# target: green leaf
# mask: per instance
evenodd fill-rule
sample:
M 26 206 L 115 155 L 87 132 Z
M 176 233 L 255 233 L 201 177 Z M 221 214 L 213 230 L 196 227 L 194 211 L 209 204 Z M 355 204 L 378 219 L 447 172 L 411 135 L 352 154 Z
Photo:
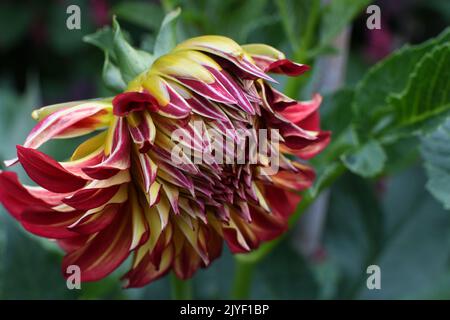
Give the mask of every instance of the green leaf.
M 117 60 L 117 64 L 122 74 L 123 80 L 127 83 L 132 80 L 141 73 L 148 69 L 154 60 L 153 56 L 148 53 L 144 51 L 134 49 L 126 40 L 123 35 L 119 24 L 116 19 L 113 19 L 113 46 L 114 50 Z
M 429 179 L 426 186 L 433 196 L 441 202 L 446 209 L 450 209 L 450 127 L 450 118 L 447 118 L 441 126 L 431 133 L 421 139 L 421 153 L 425 161 L 425 167 Z
M 400 126 L 405 126 L 419 123 L 431 117 L 450 109 L 450 43 L 435 48 L 424 56 L 416 66 L 409 78 L 408 84 L 403 92 L 396 94 L 392 94 L 388 97 L 388 101 L 396 115 L 395 125 Z
M 363 276 L 357 297 L 364 299 L 398 299 L 407 298 L 426 289 L 432 284 L 442 279 L 442 275 L 448 273 L 450 244 L 450 216 L 434 198 L 425 190 L 424 185 L 426 178 L 420 168 L 413 168 L 395 177 L 384 185 L 385 193 L 383 201 L 384 213 L 384 234 L 378 254 L 372 257 L 368 264 L 380 265 L 382 282 L 382 290 L 368 290 L 366 286 L 367 273 Z
M 103 80 L 107 88 L 113 91 L 114 92 L 121 92 L 126 89 L 126 84 L 123 79 L 120 71 L 118 67 L 110 61 L 108 53 L 105 53 L 105 59 L 102 74 Z
M 310 43 L 304 43 L 311 41 L 311 34 L 306 34 L 312 32 L 315 27 L 315 18 L 320 7 L 320 1 L 316 0 L 277 0 L 276 3 L 286 34 L 294 52 L 297 52 L 301 46 L 310 47 Z
M 321 29 L 321 33 L 320 46 L 322 47 L 330 44 L 331 41 L 352 21 L 354 17 L 362 11 L 372 0 L 334 0 L 327 4 L 323 10 L 323 15 Z
M 161 18 L 163 15 L 163 11 L 161 7 L 153 3 L 133 1 L 130 2 L 126 1 L 120 3 L 113 7 L 112 12 L 120 18 L 129 22 L 148 29 L 151 30 L 157 30 L 161 22 Z
M 353 107 L 360 135 L 369 136 L 374 132 L 381 131 L 392 119 L 392 107 L 388 101 L 388 97 L 396 93 L 401 93 L 407 86 L 410 77 L 417 65 L 424 56 L 434 48 L 450 40 L 450 27 L 439 36 L 420 45 L 409 47 L 407 46 L 399 50 L 374 66 L 369 71 L 356 87 L 355 97 Z M 425 81 L 425 79 L 420 80 Z
M 308 192 L 310 196 L 314 198 L 318 196 L 322 191 L 329 187 L 332 182 L 343 173 L 345 169 L 343 165 L 340 161 L 331 161 L 325 165 L 317 167 L 315 165 L 316 175 L 316 179 L 312 187 L 304 192 Z
M 95 283 L 82 283 L 81 290 L 69 290 L 61 273 L 62 250 L 42 246 L 43 242 L 51 243 L 48 239 L 38 238 L 29 234 L 20 226 L 10 218 L 4 210 L 0 207 L 0 299 L 114 299 L 123 298 L 125 293 L 120 287 L 120 278 L 111 276 Z
M 368 142 L 359 147 L 355 151 L 349 152 L 344 154 L 341 158 L 345 166 L 351 171 L 366 178 L 373 177 L 382 172 L 386 159 L 386 155 L 382 147 L 378 141 L 374 140 L 369 140 Z
M 176 35 L 174 27 L 175 27 L 176 19 L 181 13 L 181 9 L 177 8 L 166 15 L 162 23 L 158 34 L 155 42 L 154 53 L 155 59 L 167 53 L 176 46 L 177 42 Z

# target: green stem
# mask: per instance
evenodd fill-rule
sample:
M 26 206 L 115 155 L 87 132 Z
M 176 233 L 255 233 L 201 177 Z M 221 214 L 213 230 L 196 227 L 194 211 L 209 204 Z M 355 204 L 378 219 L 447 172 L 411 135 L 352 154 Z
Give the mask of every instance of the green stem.
M 182 280 L 178 278 L 175 274 L 171 274 L 171 291 L 172 299 L 175 300 L 188 300 L 192 299 L 192 289 L 191 282 L 188 280 Z
M 284 235 L 272 241 L 264 243 L 256 250 L 250 253 L 235 255 L 235 261 L 236 271 L 233 284 L 232 295 L 233 299 L 245 299 L 249 297 L 251 287 L 253 271 L 258 263 L 263 259 L 280 243 L 284 236 Z M 303 193 L 303 198 L 294 214 L 289 218 L 289 227 L 292 227 L 311 204 L 315 201 L 322 191 L 332 184 L 335 181 L 345 172 L 345 167 L 339 162 L 332 168 L 332 172 L 328 174 L 328 178 L 321 185 L 320 189 L 313 193 L 307 192 Z
M 235 273 L 233 286 L 232 297 L 234 299 L 247 299 L 249 298 L 252 281 L 252 277 L 255 264 L 251 262 L 243 260 L 236 260 L 235 267 Z

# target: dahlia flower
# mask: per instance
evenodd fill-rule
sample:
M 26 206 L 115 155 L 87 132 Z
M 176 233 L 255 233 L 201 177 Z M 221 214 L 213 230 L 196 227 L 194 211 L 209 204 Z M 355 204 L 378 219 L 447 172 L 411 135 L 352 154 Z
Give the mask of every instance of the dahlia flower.
M 38 186 L 28 186 L 20 183 L 16 174 L 10 171 L 0 171 L 0 201 L 11 214 L 28 231 L 36 235 L 56 240 L 66 253 L 63 260 L 63 274 L 71 264 L 81 267 L 81 281 L 95 281 L 107 276 L 130 256 L 130 270 L 123 276 L 126 288 L 142 286 L 172 271 L 182 280 L 191 277 L 198 268 L 207 266 L 221 254 L 223 242 L 235 253 L 245 253 L 255 249 L 263 242 L 273 239 L 287 229 L 287 222 L 300 200 L 298 192 L 312 185 L 315 172 L 301 160 L 312 158 L 328 144 L 330 133 L 320 130 L 318 108 L 322 98 L 316 94 L 311 101 L 297 102 L 270 86 L 275 82 L 268 73 L 297 76 L 308 70 L 307 66 L 289 61 L 278 50 L 263 44 L 239 45 L 230 39 L 220 36 L 203 36 L 187 40 L 156 60 L 148 69 L 129 83 L 126 91 L 110 99 L 90 100 L 53 105 L 34 111 L 32 115 L 38 122 L 22 146 L 17 146 L 17 159 L 9 160 L 8 165 L 19 162 L 29 176 Z M 37 149 L 51 139 L 66 139 L 85 135 L 90 136 L 75 149 L 69 160 L 60 163 Z M 212 149 L 214 142 L 210 132 L 236 142 L 238 147 L 227 154 L 231 161 L 221 162 L 212 157 L 207 161 L 197 155 Z M 270 130 L 270 136 L 261 143 L 258 150 L 252 148 L 242 162 L 236 162 L 239 151 L 250 149 L 242 143 L 249 137 L 258 140 L 260 129 Z M 173 151 L 178 145 L 177 154 L 183 161 L 174 163 Z M 245 132 L 245 138 L 237 132 Z M 175 131 L 178 138 L 172 139 Z

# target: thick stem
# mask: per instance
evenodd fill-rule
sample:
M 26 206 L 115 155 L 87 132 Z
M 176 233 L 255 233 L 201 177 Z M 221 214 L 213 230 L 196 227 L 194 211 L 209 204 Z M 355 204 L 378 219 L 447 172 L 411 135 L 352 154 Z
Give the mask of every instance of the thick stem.
M 173 300 L 188 300 L 192 299 L 192 289 L 191 282 L 188 280 L 182 280 L 178 278 L 175 274 L 171 274 L 171 295 Z
M 250 261 L 248 261 L 237 259 L 235 265 L 235 273 L 233 286 L 232 291 L 232 299 L 248 299 L 250 295 L 251 286 L 252 282 L 253 272 L 255 264 Z

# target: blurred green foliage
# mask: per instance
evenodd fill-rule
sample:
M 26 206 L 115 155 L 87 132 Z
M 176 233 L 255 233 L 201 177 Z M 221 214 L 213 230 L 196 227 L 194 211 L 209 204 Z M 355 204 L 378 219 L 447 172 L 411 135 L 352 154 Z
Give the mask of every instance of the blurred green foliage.
M 344 166 L 349 170 L 331 186 L 320 260 L 302 256 L 290 234 L 258 265 L 250 297 L 267 299 L 363 299 L 450 298 L 450 214 L 448 210 L 450 189 L 449 139 L 449 30 L 431 40 L 448 25 L 450 9 L 440 1 L 410 1 L 408 5 L 398 1 L 401 14 L 415 21 L 408 29 L 393 23 L 384 25 L 403 43 L 428 41 L 421 45 L 406 46 L 374 65 L 365 55 L 365 47 L 370 47 L 363 10 L 371 1 L 334 0 L 325 5 L 319 0 L 245 0 L 80 1 L 83 29 L 69 32 L 65 27 L 67 1 L 43 0 L 24 3 L 8 1 L 0 3 L 0 26 L 3 31 L 0 39 L 0 161 L 14 157 L 15 145 L 21 143 L 34 123 L 28 115 L 34 107 L 57 102 L 111 95 L 123 89 L 126 82 L 174 44 L 175 30 L 179 40 L 202 34 L 228 35 L 240 43 L 264 42 L 282 49 L 292 59 L 315 66 L 318 60 L 340 53 L 333 47 L 333 39 L 349 26 L 353 26 L 347 70 L 347 83 L 341 83 L 342 89 L 326 95 L 322 108 L 322 128 L 333 131 L 333 142 L 321 156 L 314 160 L 318 175 L 316 185 L 309 191 L 314 197 L 329 185 L 331 173 Z M 99 283 L 83 284 L 81 291 L 68 291 L 59 269 L 62 255 L 56 244 L 28 235 L 0 207 L 0 299 L 166 299 L 171 297 L 168 277 L 140 289 L 120 290 L 121 269 Z M 229 298 L 235 262 L 226 248 L 222 256 L 207 269 L 199 271 L 192 280 L 195 297 L 205 299 Z M 311 75 L 280 83 L 291 96 L 302 97 L 319 71 L 314 67 Z M 379 264 L 382 271 L 382 290 L 368 290 L 365 285 L 369 264 Z M 45 150 L 59 159 L 67 157 L 74 146 L 55 142 Z M 164 14 L 179 7 L 183 8 L 180 17 L 170 23 L 163 23 Z M 379 1 L 394 18 L 401 21 L 403 16 L 395 15 L 394 5 Z M 107 27 L 114 13 L 122 26 Z M 420 165 L 420 154 L 425 160 L 425 171 Z M 102 55 L 85 41 L 103 50 Z M 399 46 L 391 40 L 392 50 Z

